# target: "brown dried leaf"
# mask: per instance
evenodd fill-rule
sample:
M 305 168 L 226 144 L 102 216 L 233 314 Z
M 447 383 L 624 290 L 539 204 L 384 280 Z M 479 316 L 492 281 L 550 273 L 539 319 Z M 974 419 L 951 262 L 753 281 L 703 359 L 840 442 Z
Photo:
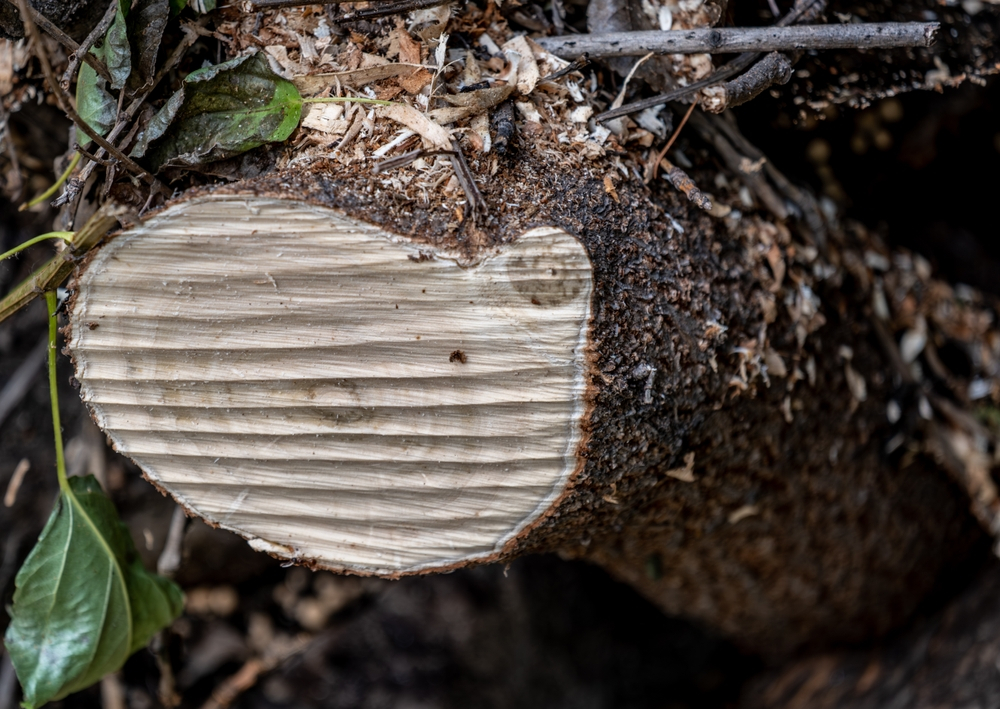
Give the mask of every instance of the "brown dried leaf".
M 398 84 L 408 93 L 413 95 L 418 93 L 433 80 L 433 75 L 426 69 L 420 68 L 408 75 L 403 76 L 398 79 Z

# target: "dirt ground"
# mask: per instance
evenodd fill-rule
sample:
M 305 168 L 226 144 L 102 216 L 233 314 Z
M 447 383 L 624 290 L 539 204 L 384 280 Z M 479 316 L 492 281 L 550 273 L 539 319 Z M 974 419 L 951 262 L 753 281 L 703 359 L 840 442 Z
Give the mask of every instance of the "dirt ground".
M 488 567 L 394 582 L 349 578 L 291 568 L 250 550 L 239 538 L 192 521 L 186 532 L 183 563 L 177 579 L 188 594 L 188 609 L 171 631 L 162 652 L 173 668 L 178 706 L 279 707 L 736 707 L 742 687 L 762 670 L 762 663 L 688 622 L 663 616 L 634 592 L 593 567 L 552 557 L 525 558 L 506 568 Z M 786 174 L 830 197 L 853 217 L 882 231 L 890 242 L 923 252 L 947 279 L 1000 293 L 1000 243 L 995 238 L 995 195 L 1000 194 L 1000 81 L 889 100 L 864 111 L 839 110 L 826 121 L 794 122 L 781 102 L 765 97 L 738 111 L 742 128 Z M 5 489 L 21 460 L 31 466 L 10 506 L 0 506 L 0 594 L 9 604 L 16 572 L 45 521 L 56 492 L 47 385 L 39 366 L 24 396 L 0 423 L 0 489 Z M 66 361 L 59 376 L 69 466 L 100 473 L 151 566 L 162 548 L 174 505 L 142 480 L 134 466 L 108 450 L 76 396 Z M 165 696 L 155 655 L 143 650 L 130 660 L 119 677 L 52 706 L 157 707 Z M 39 360 L 46 316 L 38 302 L 0 326 L 0 392 L 9 390 L 24 362 Z M 43 168 L 62 152 L 64 131 L 44 132 L 58 122 L 43 106 L 36 116 L 15 116 L 12 130 Z M 0 203 L 0 252 L 50 227 L 49 212 L 18 214 L 10 203 Z M 0 293 L 26 276 L 46 255 L 45 246 L 0 267 Z M 0 667 L 0 709 L 16 707 L 18 692 L 7 660 Z

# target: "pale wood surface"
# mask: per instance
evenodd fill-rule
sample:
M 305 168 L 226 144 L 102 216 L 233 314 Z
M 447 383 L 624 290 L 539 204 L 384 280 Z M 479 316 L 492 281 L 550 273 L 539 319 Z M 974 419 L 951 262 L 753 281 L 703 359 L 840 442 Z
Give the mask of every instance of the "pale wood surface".
M 591 272 L 587 254 L 576 239 L 558 229 L 535 229 L 473 267 L 330 210 L 291 201 L 233 196 L 193 200 L 165 210 L 105 246 L 79 279 L 70 344 L 84 398 L 117 447 L 194 513 L 246 536 L 256 548 L 337 568 L 386 573 L 434 568 L 494 553 L 553 504 L 577 466 L 584 407 L 584 357 L 590 308 Z

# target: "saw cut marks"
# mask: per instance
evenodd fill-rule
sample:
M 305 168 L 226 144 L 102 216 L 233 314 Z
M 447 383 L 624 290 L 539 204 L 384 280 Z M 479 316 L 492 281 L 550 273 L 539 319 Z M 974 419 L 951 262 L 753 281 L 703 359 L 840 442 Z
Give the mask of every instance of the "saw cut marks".
M 592 284 L 590 262 L 580 242 L 560 229 L 535 229 L 470 268 L 447 256 L 331 210 L 290 200 L 229 196 L 192 200 L 172 206 L 112 241 L 98 253 L 78 280 L 70 343 L 83 398 L 117 447 L 190 511 L 246 537 L 255 548 L 333 568 L 385 574 L 430 569 L 490 556 L 552 505 L 580 463 L 581 421 L 585 414 L 585 356 Z

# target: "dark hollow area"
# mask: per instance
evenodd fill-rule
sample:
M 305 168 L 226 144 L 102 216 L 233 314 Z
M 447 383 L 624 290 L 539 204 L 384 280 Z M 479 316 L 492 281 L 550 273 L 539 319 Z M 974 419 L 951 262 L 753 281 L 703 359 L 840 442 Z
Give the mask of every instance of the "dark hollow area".
M 970 82 L 943 92 L 915 92 L 882 100 L 863 110 L 840 107 L 828 109 L 828 117 L 802 117 L 783 92 L 778 100 L 766 95 L 736 110 L 742 131 L 786 174 L 834 200 L 852 218 L 878 230 L 891 245 L 909 248 L 927 257 L 943 279 L 1000 295 L 1000 241 L 997 237 L 997 198 L 1000 193 L 1000 81 L 994 78 L 981 87 Z

